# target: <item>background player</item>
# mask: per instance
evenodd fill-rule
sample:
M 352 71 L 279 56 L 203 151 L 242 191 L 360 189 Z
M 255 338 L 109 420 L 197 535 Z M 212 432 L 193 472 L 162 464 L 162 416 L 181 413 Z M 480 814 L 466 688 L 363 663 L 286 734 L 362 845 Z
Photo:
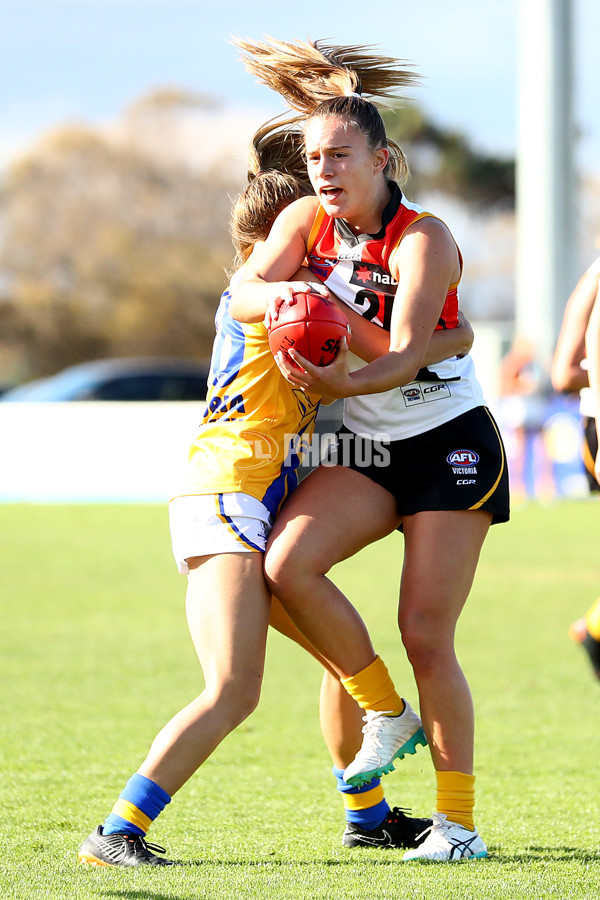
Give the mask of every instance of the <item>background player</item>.
M 579 392 L 583 431 L 582 440 L 582 456 L 591 492 L 600 491 L 600 469 L 598 459 L 598 433 L 597 420 L 600 403 L 599 373 L 600 369 L 598 344 L 600 331 L 600 259 L 596 259 L 580 278 L 567 303 L 552 363 L 552 381 L 554 389 L 560 392 Z M 584 617 L 573 622 L 569 631 L 571 638 L 582 645 L 587 653 L 596 677 L 600 679 L 600 596 Z

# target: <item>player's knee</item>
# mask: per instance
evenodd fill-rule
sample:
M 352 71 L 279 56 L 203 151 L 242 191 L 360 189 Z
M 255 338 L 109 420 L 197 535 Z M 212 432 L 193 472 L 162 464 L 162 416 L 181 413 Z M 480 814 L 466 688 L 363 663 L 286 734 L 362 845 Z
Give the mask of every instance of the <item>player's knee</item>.
M 235 728 L 243 722 L 253 713 L 257 706 L 259 701 L 259 692 L 255 695 L 248 694 L 244 697 L 239 699 L 239 701 L 233 710 L 234 716 L 233 727 Z
M 287 596 L 299 583 L 302 572 L 298 565 L 298 560 L 294 554 L 289 555 L 283 549 L 281 552 L 276 542 L 269 549 L 265 555 L 264 564 L 264 570 L 265 578 L 270 589 L 276 596 Z
M 228 727 L 230 731 L 234 729 L 253 713 L 259 703 L 261 683 L 260 679 L 256 679 L 256 684 L 252 684 L 252 678 L 246 679 L 235 679 L 222 686 L 216 699 L 216 704 L 226 715 Z
M 414 618 L 399 621 L 402 640 L 409 660 L 414 669 L 423 672 L 435 669 L 437 665 L 445 653 L 445 642 L 442 636 L 436 631 L 435 624 L 422 617 Z

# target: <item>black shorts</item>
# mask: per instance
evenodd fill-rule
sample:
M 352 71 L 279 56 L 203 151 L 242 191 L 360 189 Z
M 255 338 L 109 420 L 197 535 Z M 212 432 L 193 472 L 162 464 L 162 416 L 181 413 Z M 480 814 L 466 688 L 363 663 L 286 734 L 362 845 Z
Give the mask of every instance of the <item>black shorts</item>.
M 582 456 L 586 472 L 589 488 L 591 492 L 596 492 L 600 490 L 600 486 L 597 481 L 594 472 L 595 461 L 598 450 L 598 437 L 595 419 L 590 417 L 584 417 L 583 424 L 584 428 L 582 452 Z
M 338 433 L 337 462 L 365 475 L 387 490 L 396 498 L 399 515 L 411 515 L 421 511 L 482 509 L 493 513 L 493 523 L 507 522 L 509 518 L 509 482 L 506 456 L 501 436 L 493 417 L 487 407 L 477 407 L 440 426 L 413 437 L 389 442 L 373 441 L 355 434 L 343 426 Z

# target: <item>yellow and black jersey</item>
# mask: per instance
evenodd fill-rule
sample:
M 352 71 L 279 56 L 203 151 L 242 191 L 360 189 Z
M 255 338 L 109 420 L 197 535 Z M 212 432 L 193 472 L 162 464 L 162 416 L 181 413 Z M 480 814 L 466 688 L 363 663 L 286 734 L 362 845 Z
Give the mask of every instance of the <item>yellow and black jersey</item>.
M 320 400 L 294 387 L 282 377 L 269 348 L 267 330 L 262 322 L 249 324 L 234 320 L 229 312 L 231 286 L 223 293 L 216 315 L 216 334 L 212 353 L 206 406 L 197 436 L 191 447 L 188 465 L 183 480 L 174 496 L 236 492 L 246 493 L 258 499 L 275 515 L 297 482 L 296 471 L 300 462 L 298 449 L 312 434 Z

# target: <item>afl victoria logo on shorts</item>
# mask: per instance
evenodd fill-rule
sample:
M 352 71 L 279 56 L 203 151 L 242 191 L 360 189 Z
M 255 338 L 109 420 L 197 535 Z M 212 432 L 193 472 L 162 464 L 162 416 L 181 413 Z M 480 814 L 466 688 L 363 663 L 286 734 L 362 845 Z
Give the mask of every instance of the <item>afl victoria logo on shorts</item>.
M 466 449 L 459 449 L 451 452 L 447 457 L 447 462 L 454 466 L 475 466 L 479 460 L 478 454 L 473 451 Z
M 452 466 L 453 473 L 459 475 L 470 475 L 477 474 L 477 470 L 476 465 L 479 461 L 480 457 L 476 452 L 468 449 L 458 449 L 453 451 L 446 457 L 446 461 Z M 460 481 L 456 484 L 475 483 L 472 481 Z

